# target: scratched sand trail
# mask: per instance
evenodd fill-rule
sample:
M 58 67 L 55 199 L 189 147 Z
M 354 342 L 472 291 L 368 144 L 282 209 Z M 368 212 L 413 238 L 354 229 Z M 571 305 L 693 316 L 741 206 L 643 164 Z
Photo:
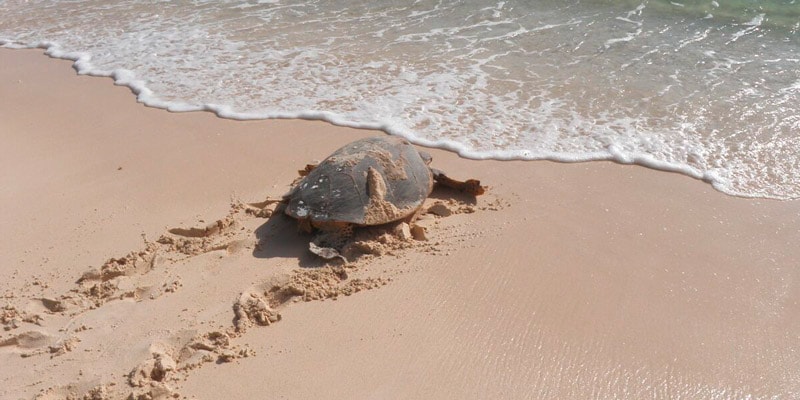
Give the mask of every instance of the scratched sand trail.
M 309 121 L 233 122 L 202 113 L 174 114 L 137 105 L 127 89 L 111 85 L 110 80 L 75 76 L 67 62 L 48 59 L 36 51 L 1 50 L 0 73 L 0 201 L 3 211 L 0 257 L 3 329 L 0 339 L 0 398 L 90 399 L 140 397 L 233 398 L 741 398 L 794 397 L 799 392 L 800 270 L 800 203 L 732 198 L 684 176 L 607 163 L 574 164 L 467 161 L 441 151 L 432 151 L 435 165 L 455 176 L 481 178 L 491 189 L 477 204 L 450 204 L 457 213 L 446 217 L 428 216 L 430 241 L 363 259 L 348 269 L 317 267 L 290 223 L 268 224 L 252 204 L 284 193 L 301 167 L 353 139 L 381 133 L 346 129 Z

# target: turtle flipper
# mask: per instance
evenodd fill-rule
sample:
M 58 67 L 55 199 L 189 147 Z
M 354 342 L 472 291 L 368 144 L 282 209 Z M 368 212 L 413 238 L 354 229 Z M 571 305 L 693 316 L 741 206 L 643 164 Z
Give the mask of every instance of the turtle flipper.
M 339 250 L 329 247 L 322 247 L 311 241 L 309 244 L 309 250 L 318 256 L 323 258 L 327 260 L 337 259 L 337 258 L 341 260 L 345 263 L 347 263 L 347 259 L 340 254 Z
M 460 181 L 450 178 L 443 172 L 437 169 L 431 169 L 434 179 L 437 184 L 457 190 L 475 196 L 481 195 L 485 193 L 486 187 L 480 185 L 480 181 L 475 179 L 469 179 L 465 181 Z
M 307 164 L 303 169 L 297 170 L 298 176 L 292 183 L 291 186 L 295 187 L 309 174 L 315 169 L 316 169 L 318 165 L 317 163 L 312 163 L 314 164 Z
M 346 263 L 347 259 L 341 254 L 342 250 L 353 237 L 354 233 L 352 224 L 335 224 L 335 225 L 323 227 L 317 234 L 315 238 L 309 243 L 309 250 L 313 253 L 325 259 L 329 259 L 339 258 Z
M 304 169 L 300 170 L 298 170 L 298 174 L 301 178 L 306 176 L 318 166 L 318 163 L 313 163 L 311 164 L 307 164 Z

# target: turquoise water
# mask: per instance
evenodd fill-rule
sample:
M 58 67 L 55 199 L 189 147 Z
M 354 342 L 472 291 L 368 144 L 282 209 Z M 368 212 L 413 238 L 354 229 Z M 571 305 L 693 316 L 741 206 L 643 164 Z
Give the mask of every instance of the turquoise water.
M 762 27 L 796 34 L 800 28 L 800 2 L 793 0 L 725 0 L 710 1 L 706 0 L 685 1 L 653 0 L 644 2 L 640 0 L 592 0 L 588 2 L 610 6 L 633 8 L 641 4 L 646 4 L 650 11 L 671 17 L 704 18 L 708 16 L 720 23 L 746 23 L 764 14 L 765 20 Z
M 450 149 L 468 157 L 504 159 L 611 160 L 679 172 L 711 183 L 719 190 L 733 195 L 787 199 L 800 198 L 800 4 L 793 1 L 698 1 L 630 0 L 455 2 L 420 0 L 408 5 L 390 1 L 176 1 L 145 5 L 135 1 L 31 1 L 0 1 L 0 43 L 8 47 L 45 47 L 52 56 L 74 59 L 80 73 L 114 77 L 118 84 L 130 85 L 142 103 L 175 111 L 208 110 L 228 118 L 315 118 L 351 126 L 381 129 L 426 145 Z

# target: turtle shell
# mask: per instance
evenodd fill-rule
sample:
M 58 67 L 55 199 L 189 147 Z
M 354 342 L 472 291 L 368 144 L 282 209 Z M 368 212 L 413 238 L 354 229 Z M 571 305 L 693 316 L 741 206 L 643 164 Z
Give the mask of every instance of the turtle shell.
M 419 209 L 432 190 L 433 184 L 432 174 L 426 162 L 414 146 L 403 138 L 386 136 L 361 139 L 348 144 L 336 151 L 323 161 L 297 184 L 285 197 L 287 205 L 285 211 L 287 215 L 302 220 L 308 220 L 313 224 L 319 226 L 331 223 L 348 223 L 360 225 L 378 225 L 398 220 L 409 216 Z

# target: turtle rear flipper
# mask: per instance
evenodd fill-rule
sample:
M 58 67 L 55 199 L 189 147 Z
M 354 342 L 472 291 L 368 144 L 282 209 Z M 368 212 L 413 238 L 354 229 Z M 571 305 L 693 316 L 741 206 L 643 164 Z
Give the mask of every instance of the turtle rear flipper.
M 312 242 L 321 247 L 328 247 L 340 250 L 351 241 L 354 235 L 354 225 L 349 223 L 329 223 L 319 223 L 313 224 L 313 229 L 316 232 Z
M 313 242 L 313 241 L 309 243 L 309 250 L 318 256 L 323 258 L 327 260 L 338 259 L 342 260 L 345 264 L 347 262 L 346 258 L 340 254 L 339 250 L 334 248 L 328 247 L 322 247 Z
M 464 181 L 460 181 L 450 178 L 442 171 L 435 169 L 431 169 L 434 179 L 437 184 L 457 190 L 475 196 L 481 195 L 485 193 L 486 187 L 482 186 L 481 185 L 479 180 L 471 179 Z
M 340 252 L 353 237 L 353 228 L 352 224 L 330 224 L 328 225 L 323 225 L 313 240 L 309 244 L 309 250 L 313 253 L 321 257 L 329 260 L 335 258 L 339 258 L 346 262 L 348 261 L 342 256 Z

